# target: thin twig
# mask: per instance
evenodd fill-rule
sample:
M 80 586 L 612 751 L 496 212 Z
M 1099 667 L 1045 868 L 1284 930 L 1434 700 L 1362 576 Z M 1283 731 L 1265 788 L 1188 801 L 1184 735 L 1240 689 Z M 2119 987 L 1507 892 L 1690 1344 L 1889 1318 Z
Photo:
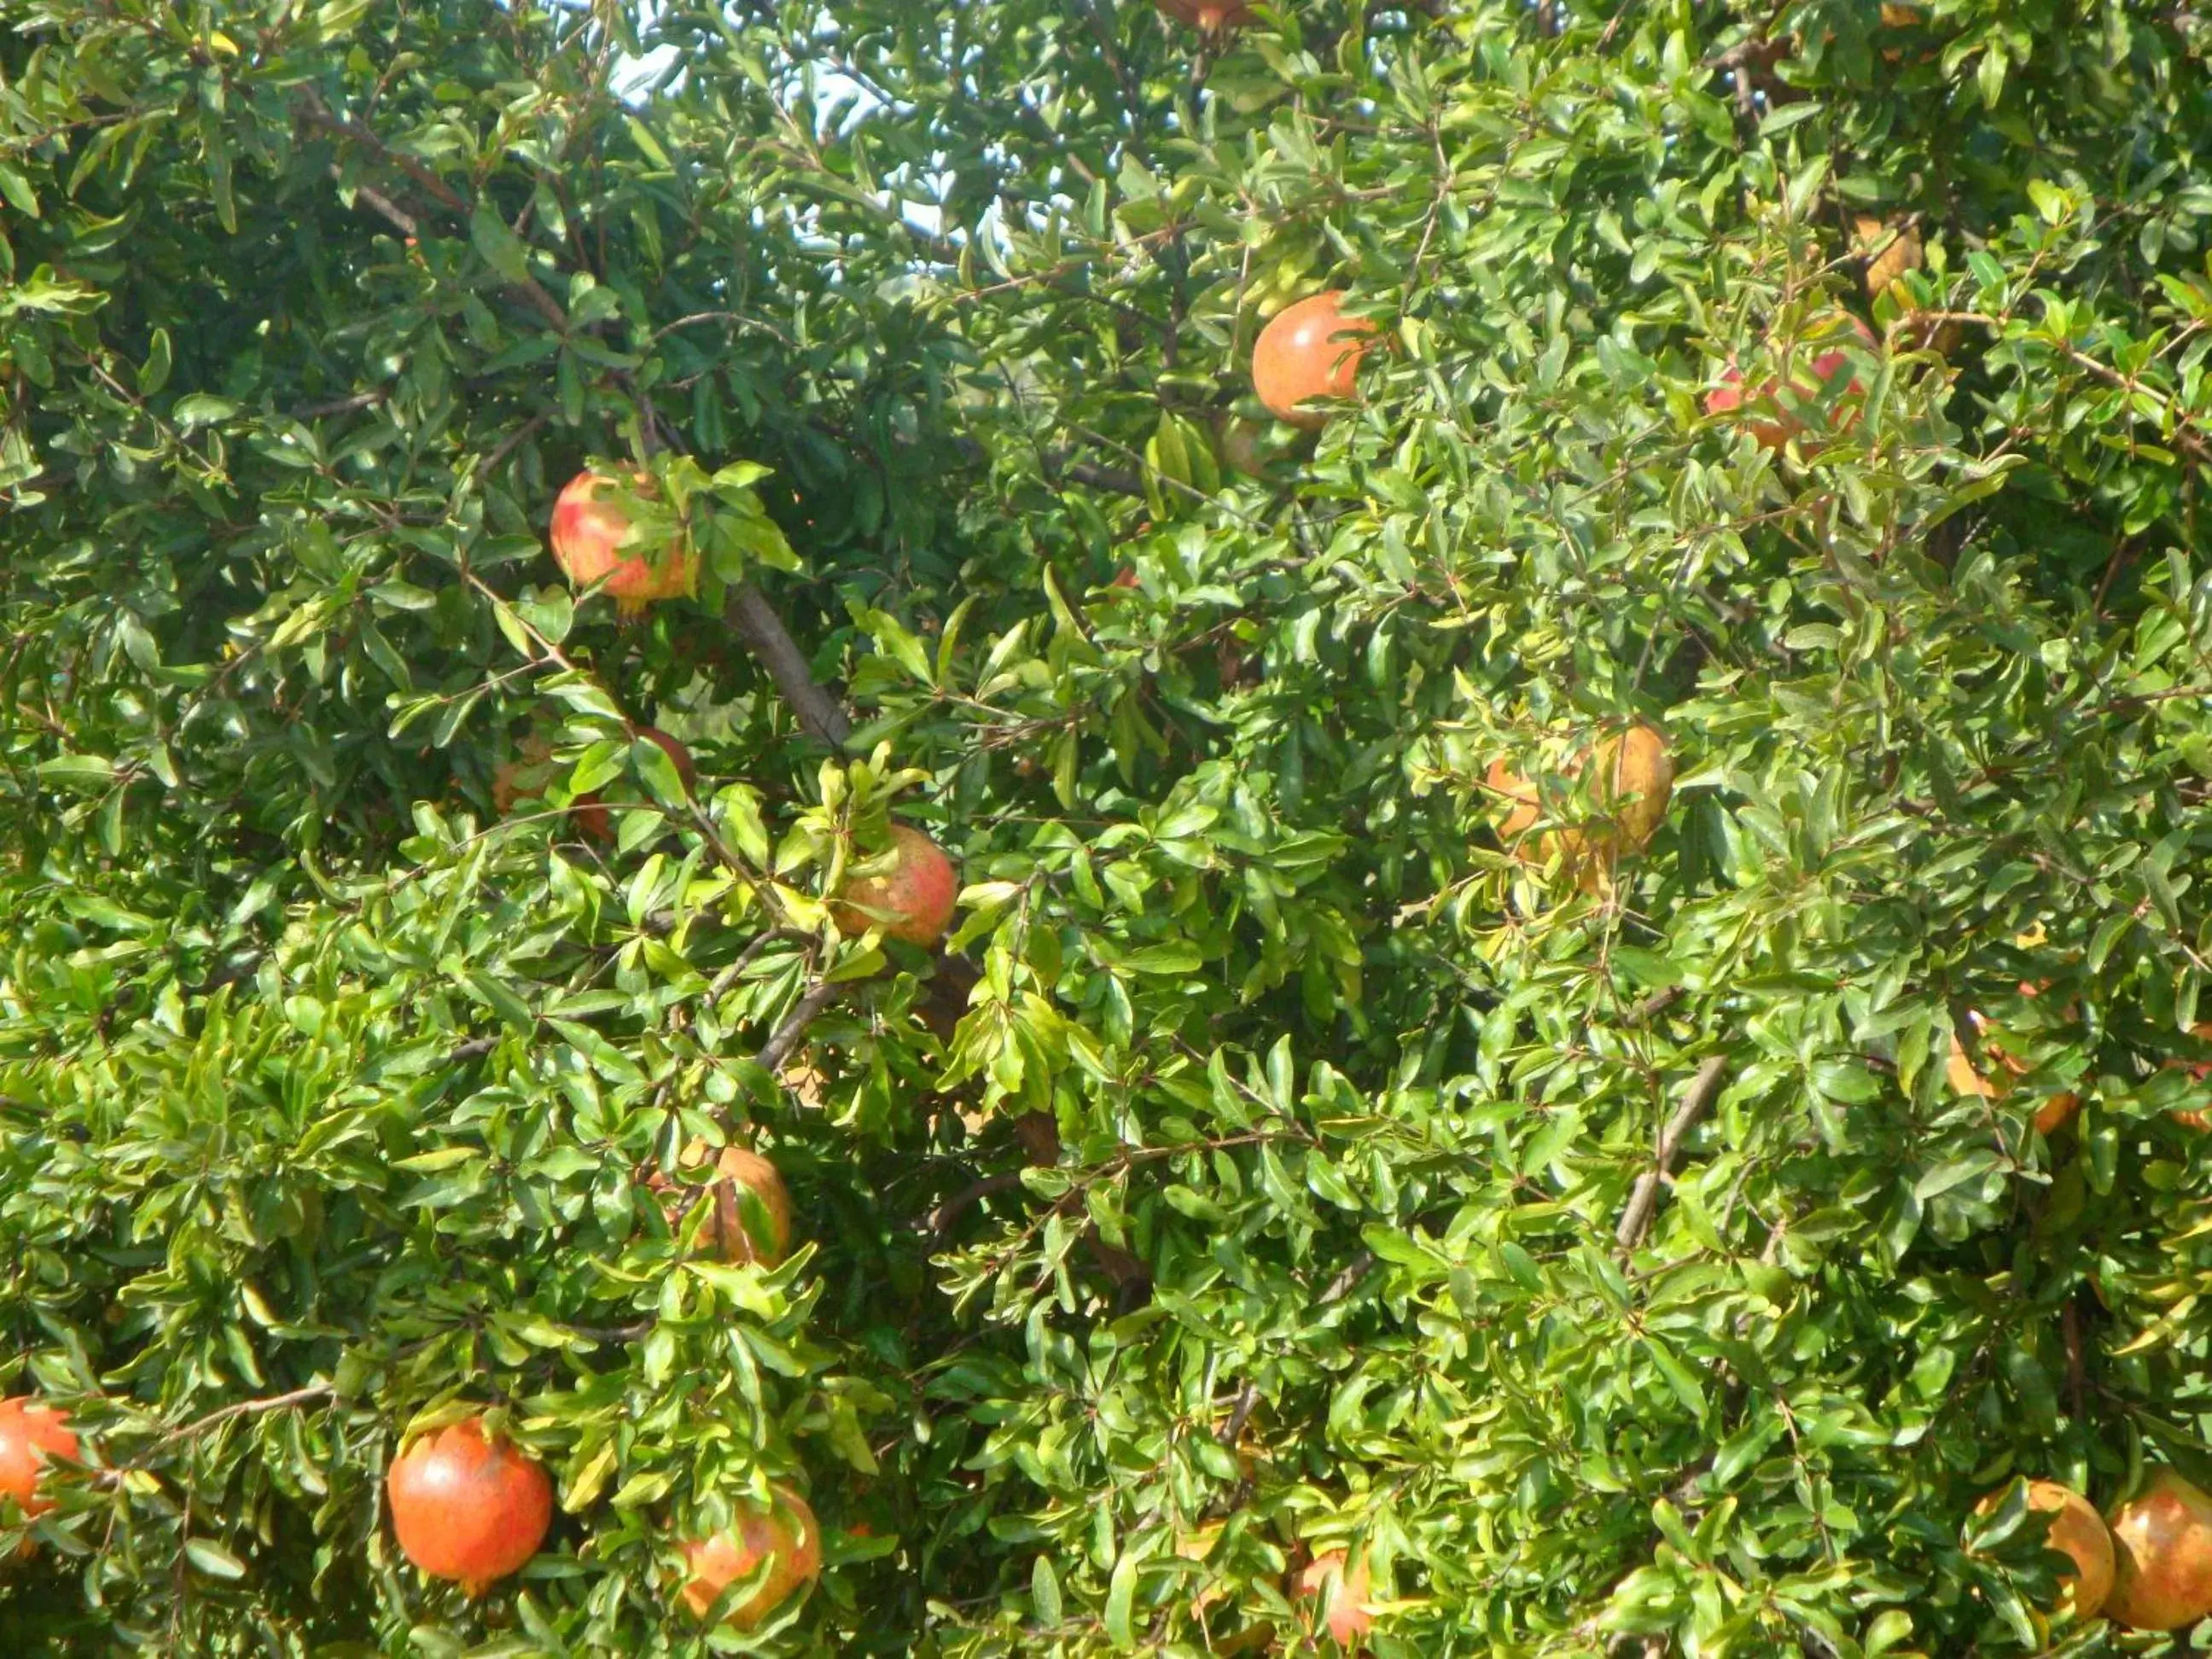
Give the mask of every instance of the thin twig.
M 1326 1308 L 1345 1297 L 1374 1263 L 1376 1258 L 1370 1250 L 1361 1249 L 1323 1291 L 1317 1305 Z
M 1256 1380 L 1249 1380 L 1241 1389 L 1229 1418 L 1215 1438 L 1224 1447 L 1233 1447 L 1240 1437 L 1257 1402 L 1260 1387 Z
M 1661 1133 L 1653 1168 L 1638 1177 L 1618 1226 L 1615 1241 L 1624 1256 L 1641 1246 L 1655 1217 L 1662 1183 L 1670 1176 L 1682 1141 L 1711 1109 L 1717 1097 L 1727 1072 L 1727 1056 L 1717 1054 L 1706 1058 L 1692 1080 L 1681 1103 Z
M 965 1211 L 994 1194 L 1020 1186 L 1024 1171 L 1018 1170 L 996 1172 L 974 1180 L 922 1217 L 914 1231 L 929 1233 L 940 1241 L 949 1235 L 951 1226 Z
M 335 1383 L 325 1382 L 300 1388 L 278 1395 L 234 1402 L 162 1435 L 143 1455 L 125 1467 L 139 1469 L 174 1443 L 196 1437 L 222 1423 L 242 1416 L 257 1415 L 335 1396 Z
M 1643 999 L 1625 1012 L 1621 1018 L 1622 1025 L 1632 1028 L 1644 1025 L 1681 1000 L 1687 994 L 1686 988 L 1681 986 L 1662 988 Z
M 310 125 L 351 142 L 403 171 L 449 212 L 465 220 L 472 218 L 474 206 L 434 171 L 416 159 L 391 147 L 376 132 L 331 110 L 313 89 L 302 89 L 295 106 L 301 119 Z M 526 272 L 520 279 L 507 285 L 541 315 L 556 331 L 565 335 L 569 331 L 566 310 L 537 279 Z M 418 234 L 414 217 L 366 185 L 356 185 L 357 192 L 410 235 Z

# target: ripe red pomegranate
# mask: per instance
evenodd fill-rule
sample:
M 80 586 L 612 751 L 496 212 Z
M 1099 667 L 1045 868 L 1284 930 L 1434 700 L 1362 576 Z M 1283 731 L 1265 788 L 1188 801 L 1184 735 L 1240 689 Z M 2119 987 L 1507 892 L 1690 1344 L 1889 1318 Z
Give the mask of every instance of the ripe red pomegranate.
M 772 1487 L 772 1504 L 768 1514 L 746 1514 L 731 1528 L 681 1547 L 690 1576 L 681 1589 L 681 1599 L 694 1619 L 705 1620 L 726 1588 L 752 1575 L 766 1561 L 769 1564 L 764 1581 L 756 1591 L 737 1601 L 724 1616 L 723 1623 L 739 1631 L 754 1629 L 796 1589 L 817 1579 L 821 1566 L 821 1533 L 818 1522 L 807 1503 L 788 1486 Z
M 1799 398 L 1817 398 L 1850 365 L 1850 355 L 1841 342 L 1852 332 L 1869 349 L 1880 345 L 1871 330 L 1856 317 L 1839 313 L 1814 320 L 1803 338 L 1786 343 L 1780 355 L 1790 391 Z M 1802 417 L 1781 403 L 1779 380 L 1766 380 L 1747 392 L 1740 369 L 1731 362 L 1706 396 L 1705 409 L 1711 416 L 1741 411 L 1746 426 L 1762 447 L 1777 452 L 1806 429 Z M 1838 409 L 1834 420 L 1838 431 L 1856 420 L 1856 407 L 1847 405 Z M 1863 397 L 1867 388 L 1854 373 L 1844 390 L 1847 398 Z
M 614 838 L 611 813 L 599 793 L 594 792 L 577 799 L 571 810 L 571 819 L 580 832 L 604 842 Z M 674 764 L 687 795 L 696 787 L 697 774 L 695 760 L 685 745 L 656 727 L 647 726 L 633 728 L 634 738 L 649 739 L 662 749 Z
M 416 1439 L 391 1466 L 387 1486 L 393 1526 L 401 1551 L 426 1575 L 459 1582 L 469 1595 L 481 1595 L 490 1583 L 519 1570 L 536 1553 L 550 1523 L 552 1483 L 542 1467 L 503 1438 L 488 1438 L 481 1417 L 472 1417 Z
M 1376 325 L 1371 319 L 1344 317 L 1340 309 L 1344 291 L 1331 290 L 1291 304 L 1268 321 L 1255 344 L 1252 381 L 1260 401 L 1279 420 L 1313 430 L 1327 423 L 1328 414 L 1302 407 L 1309 398 L 1346 398 L 1355 395 L 1358 369 L 1365 349 L 1362 337 L 1374 334 Z
M 631 520 L 615 504 L 597 500 L 602 491 L 615 489 L 617 482 L 605 475 L 586 471 L 574 477 L 557 496 L 550 520 L 550 538 L 553 556 L 571 585 L 580 589 L 605 579 L 605 590 L 624 612 L 634 613 L 653 601 L 690 594 L 696 573 L 690 550 L 680 544 L 653 561 L 641 555 L 624 556 L 621 550 L 632 534 Z M 633 486 L 642 493 L 650 486 L 649 474 L 634 474 Z
M 79 1438 L 67 1428 L 68 1413 L 21 1395 L 0 1401 L 0 1497 L 14 1500 L 25 1519 L 34 1518 L 52 1510 L 53 1501 L 40 1492 L 45 1471 L 53 1457 L 74 1460 L 79 1455 Z M 31 1547 L 26 1540 L 24 1553 Z
M 890 836 L 896 862 L 889 873 L 848 882 L 831 911 L 841 930 L 856 936 L 879 924 L 886 935 L 927 948 L 934 946 L 947 933 L 956 906 L 959 882 L 950 859 L 927 835 L 907 825 L 893 824 Z
M 2186 1628 L 2212 1613 L 2212 1498 L 2166 1467 L 2153 1472 L 2139 1494 L 2114 1509 L 2109 1516 L 2117 1571 L 2105 1613 L 2119 1624 L 2139 1630 L 2163 1631 Z
M 1252 20 L 1253 13 L 1241 0 L 1156 0 L 1157 9 L 1170 19 L 1212 33 L 1240 27 Z

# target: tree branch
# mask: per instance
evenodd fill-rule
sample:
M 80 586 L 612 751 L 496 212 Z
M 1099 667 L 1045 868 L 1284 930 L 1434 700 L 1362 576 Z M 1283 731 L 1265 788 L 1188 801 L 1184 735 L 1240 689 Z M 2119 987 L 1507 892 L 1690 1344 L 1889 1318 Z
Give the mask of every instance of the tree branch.
M 825 981 L 812 988 L 803 996 L 755 1057 L 757 1062 L 773 1074 L 780 1072 L 784 1062 L 798 1046 L 811 1022 L 846 991 L 847 982 Z
M 1371 1251 L 1363 1248 L 1332 1280 L 1322 1293 L 1317 1307 L 1328 1307 L 1345 1297 L 1374 1264 L 1375 1257 Z
M 1148 498 L 1144 481 L 1137 472 L 1118 469 L 1078 459 L 1074 451 L 1063 447 L 1044 451 L 1039 456 L 1040 468 L 1048 481 L 1057 482 L 1063 478 L 1085 485 L 1141 500 Z M 974 439 L 962 438 L 953 441 L 961 457 L 976 465 L 988 465 L 991 457 L 986 447 Z
M 404 172 L 450 213 L 465 221 L 472 217 L 473 205 L 422 161 L 392 148 L 374 131 L 331 111 L 312 88 L 302 88 L 294 106 L 300 119 L 307 125 L 354 143 Z M 533 277 L 526 273 L 520 281 L 507 285 L 557 331 L 565 335 L 569 331 L 566 309 Z M 356 185 L 356 192 L 409 235 L 417 234 L 416 221 L 391 201 L 366 185 Z
M 978 1177 L 923 1216 L 915 1228 L 916 1231 L 927 1232 L 941 1242 L 962 1213 L 986 1198 L 1021 1185 L 1023 1171 L 1017 1169 Z
M 812 678 L 809 665 L 780 617 L 755 584 L 747 581 L 730 592 L 725 621 L 761 664 L 805 730 L 831 747 L 841 747 L 852 730 L 852 721 L 835 700 Z
M 1693 1078 L 1678 1109 L 1662 1130 L 1653 1168 L 1639 1176 L 1620 1221 L 1615 1241 L 1624 1256 L 1641 1245 L 1655 1217 L 1662 1183 L 1671 1173 L 1683 1139 L 1709 1112 L 1717 1099 L 1727 1072 L 1727 1056 L 1717 1054 L 1707 1057 Z
M 140 1457 L 125 1467 L 141 1469 L 170 1446 L 196 1437 L 222 1423 L 239 1417 L 261 1414 L 335 1396 L 335 1384 L 326 1382 L 303 1387 L 277 1395 L 235 1402 L 164 1434 Z

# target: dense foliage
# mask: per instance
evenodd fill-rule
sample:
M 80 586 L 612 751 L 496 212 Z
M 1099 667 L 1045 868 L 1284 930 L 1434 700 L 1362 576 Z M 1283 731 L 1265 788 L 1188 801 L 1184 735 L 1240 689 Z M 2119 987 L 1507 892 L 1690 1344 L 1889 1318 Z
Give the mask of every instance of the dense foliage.
M 2212 19 L 2135 0 L 1263 3 L 1237 32 L 1205 35 L 1135 0 L 0 0 L 0 1385 L 66 1407 L 84 1449 L 0 1584 L 0 1652 L 220 1654 L 1215 1653 L 1308 1639 L 1295 1571 L 1316 1553 L 1364 1553 L 1381 1656 L 2106 1651 L 2110 1626 L 2041 1620 L 2055 1577 L 2034 1524 L 1968 1512 L 2014 1472 L 2118 1498 L 2154 1462 L 2211 1477 L 2212 1140 L 2172 1111 L 2203 1103 L 2211 845 Z M 555 1477 L 555 1528 L 525 1572 L 471 1601 L 399 1559 L 382 1490 L 404 1433 L 484 1408 Z M 1506 757 L 1562 823 L 1592 810 L 1576 750 L 1632 718 L 1664 729 L 1678 776 L 1656 839 L 1590 877 L 1506 847 L 1486 769 Z M 630 617 L 562 584 L 544 550 L 553 495 L 585 465 L 650 469 L 648 534 L 699 551 L 698 592 Z M 781 1482 L 822 1517 L 822 1582 L 750 1638 L 683 1613 L 678 1547 Z M 1324 287 L 1382 325 L 1358 392 L 1316 436 L 1264 420 L 1248 378 L 1263 318 Z M 898 818 L 961 861 L 962 920 L 943 953 L 843 927 L 827 905 Z M 774 1269 L 702 1258 L 699 1139 L 766 1152 L 794 1191 L 801 1249 Z M 1786 447 L 1705 401 L 1730 365 L 1755 388 L 1847 307 L 1880 339 L 1786 404 Z M 551 760 L 543 798 L 494 805 L 501 769 Z M 651 720 L 697 755 L 696 791 L 635 726 Z M 617 833 L 580 835 L 566 804 L 597 791 Z M 1947 1078 L 1953 1036 L 1996 1089 Z

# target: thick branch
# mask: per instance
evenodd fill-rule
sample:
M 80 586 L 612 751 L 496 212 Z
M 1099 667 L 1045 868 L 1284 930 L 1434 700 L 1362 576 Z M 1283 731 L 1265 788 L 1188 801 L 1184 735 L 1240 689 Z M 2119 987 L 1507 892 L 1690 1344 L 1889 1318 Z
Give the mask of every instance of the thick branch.
M 1710 1111 L 1718 1095 L 1727 1071 L 1727 1057 L 1717 1054 L 1707 1058 L 1693 1078 L 1678 1109 L 1662 1130 L 1653 1169 L 1638 1177 L 1617 1228 L 1616 1243 L 1624 1254 L 1632 1252 L 1643 1243 L 1656 1214 L 1661 1186 L 1671 1172 L 1683 1139 Z
M 832 747 L 841 746 L 852 730 L 851 721 L 836 701 L 812 678 L 808 663 L 772 606 L 754 584 L 748 582 L 732 591 L 726 611 L 726 621 L 763 667 L 805 730 Z

